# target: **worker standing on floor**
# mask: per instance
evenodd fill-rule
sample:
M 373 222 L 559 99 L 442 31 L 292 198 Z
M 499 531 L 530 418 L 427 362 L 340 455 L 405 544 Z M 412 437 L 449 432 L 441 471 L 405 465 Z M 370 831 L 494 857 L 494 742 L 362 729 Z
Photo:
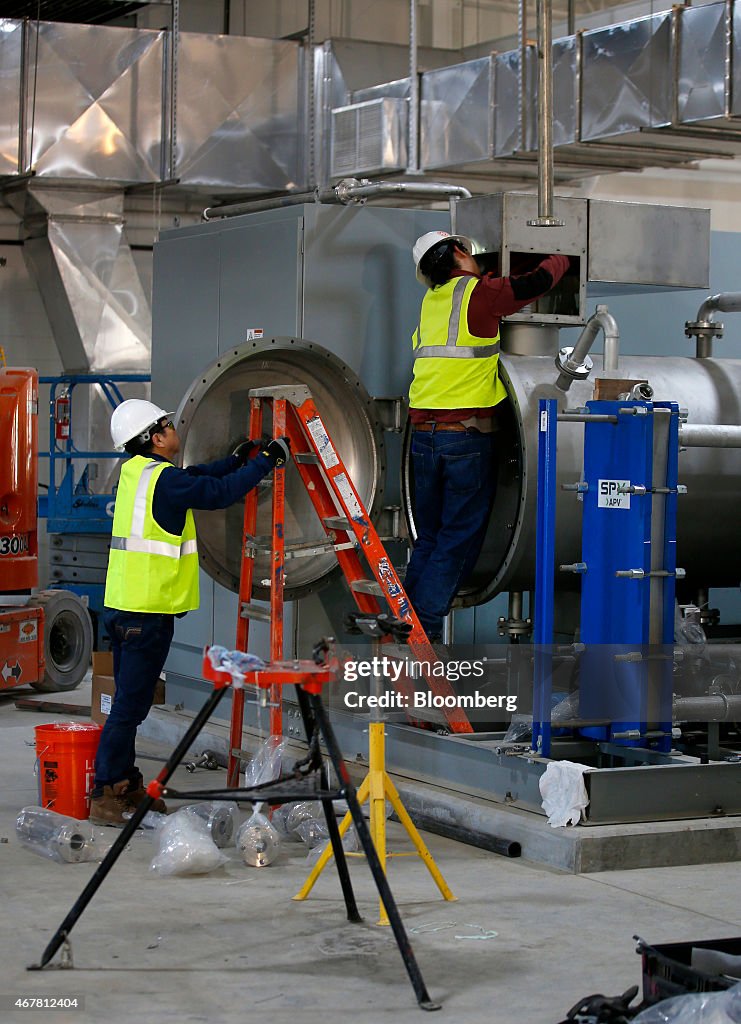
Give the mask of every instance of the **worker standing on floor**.
M 102 732 L 96 760 L 90 815 L 92 823 L 122 825 L 126 814 L 146 796 L 142 776 L 135 765 L 135 731 L 149 712 L 157 683 L 173 637 L 174 619 L 199 606 L 198 558 L 193 509 L 223 509 L 240 500 L 278 465 L 284 465 L 290 453 L 287 438 L 271 439 L 253 459 L 249 457 L 261 442 L 243 441 L 227 459 L 181 469 L 174 465 L 181 443 L 169 413 L 150 402 L 133 398 L 117 406 L 111 418 L 111 434 L 116 450 L 125 450 L 133 457 L 123 464 L 117 492 L 105 592 L 104 623 L 112 644 L 116 688 L 112 708 Z M 158 799 L 152 809 L 165 811 L 164 802 Z
M 566 274 L 570 258 L 556 254 L 546 257 L 533 272 L 514 277 L 483 275 L 473 255 L 471 239 L 437 230 L 420 237 L 412 249 L 418 280 L 427 286 L 418 326 L 412 337 L 414 352 L 414 377 L 409 394 L 417 538 L 406 575 L 404 587 L 429 638 L 434 642 L 442 638 L 443 621 L 457 592 L 472 572 L 481 549 L 496 489 L 496 408 L 506 397 L 506 390 L 498 375 L 500 321 L 550 290 Z

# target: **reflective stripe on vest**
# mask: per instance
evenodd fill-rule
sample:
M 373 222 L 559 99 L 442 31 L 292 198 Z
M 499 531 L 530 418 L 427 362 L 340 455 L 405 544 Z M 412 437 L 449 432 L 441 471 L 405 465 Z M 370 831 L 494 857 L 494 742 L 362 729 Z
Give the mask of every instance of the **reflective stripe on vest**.
M 458 277 L 453 290 L 452 304 L 448 323 L 446 345 L 424 345 L 421 333 L 421 323 L 415 333 L 414 358 L 485 358 L 498 354 L 500 350 L 499 338 L 487 345 L 466 346 L 457 344 L 458 339 L 461 309 L 467 286 L 471 282 L 471 277 Z
M 185 555 L 197 553 L 197 542 L 193 540 L 184 541 L 179 546 L 160 541 L 149 540 L 133 537 L 128 538 L 118 537 L 112 537 L 110 546 L 112 549 L 157 554 L 172 558 L 179 558 Z
M 468 327 L 468 309 L 471 296 L 479 280 L 472 276 L 455 277 L 439 287 L 428 291 L 423 301 L 419 325 L 413 335 L 414 378 L 410 390 L 410 407 L 422 409 L 475 409 L 495 406 L 506 397 L 506 389 L 497 375 L 500 349 L 499 337 L 479 338 L 471 333 Z

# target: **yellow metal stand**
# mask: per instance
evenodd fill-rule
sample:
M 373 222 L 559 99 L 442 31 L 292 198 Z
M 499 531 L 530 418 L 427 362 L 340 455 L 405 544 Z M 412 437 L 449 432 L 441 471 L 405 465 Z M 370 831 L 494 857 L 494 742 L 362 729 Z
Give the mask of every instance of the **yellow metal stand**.
M 386 861 L 388 857 L 418 855 L 426 866 L 444 899 L 448 901 L 456 900 L 403 804 L 397 790 L 385 769 L 385 735 L 383 722 L 371 722 L 369 726 L 369 770 L 356 793 L 360 806 L 369 799 L 370 811 L 370 832 L 382 869 L 386 872 Z M 415 847 L 414 853 L 388 853 L 386 846 L 386 803 L 388 799 Z M 299 901 L 306 899 L 322 871 L 332 856 L 332 844 L 328 843 L 300 891 L 292 899 Z M 379 905 L 379 925 L 389 925 L 389 920 L 382 900 Z M 348 811 L 339 827 L 340 837 L 344 836 L 351 822 L 351 816 Z M 349 856 L 363 856 L 363 854 L 349 854 Z

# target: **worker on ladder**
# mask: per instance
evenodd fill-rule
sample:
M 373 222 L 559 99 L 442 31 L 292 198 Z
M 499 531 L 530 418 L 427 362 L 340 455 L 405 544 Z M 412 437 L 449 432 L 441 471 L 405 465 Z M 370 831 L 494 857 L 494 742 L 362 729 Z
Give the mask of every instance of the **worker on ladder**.
M 103 730 L 96 759 L 90 818 L 94 824 L 123 825 L 127 819 L 123 816 L 145 798 L 142 775 L 135 766 L 135 733 L 151 707 L 155 686 L 165 662 L 173 635 L 174 619 L 199 606 L 198 559 L 193 509 L 211 510 L 225 508 L 240 500 L 277 466 L 286 463 L 291 449 L 287 438 L 276 438 L 265 445 L 246 439 L 227 459 L 181 469 L 173 465 L 181 446 L 170 413 L 148 401 L 132 399 L 119 404 L 111 417 L 111 434 L 115 447 L 133 456 L 123 466 L 117 491 L 105 593 L 104 623 L 112 642 L 116 688 L 111 711 Z M 153 809 L 165 811 L 164 803 L 159 799 Z M 263 447 L 252 459 L 254 450 Z
M 533 272 L 514 277 L 483 276 L 468 238 L 445 231 L 430 231 L 419 238 L 412 249 L 418 278 L 428 289 L 423 300 L 419 324 L 412 337 L 414 349 L 414 377 L 409 394 L 417 538 L 403 586 L 431 642 L 442 639 L 443 622 L 457 593 L 474 568 L 482 546 L 496 488 L 496 408 L 506 397 L 506 390 L 498 375 L 500 322 L 555 286 L 570 267 L 568 256 L 548 255 Z

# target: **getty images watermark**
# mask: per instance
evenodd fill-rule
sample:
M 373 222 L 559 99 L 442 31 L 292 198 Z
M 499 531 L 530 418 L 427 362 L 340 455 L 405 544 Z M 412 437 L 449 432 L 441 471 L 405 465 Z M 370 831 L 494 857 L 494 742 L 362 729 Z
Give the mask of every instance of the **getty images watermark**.
M 379 679 L 381 684 L 381 692 L 367 694 L 355 689 L 349 689 L 343 693 L 343 704 L 348 710 L 359 711 L 375 709 L 391 710 L 428 709 L 498 710 L 513 713 L 517 711 L 517 696 L 500 693 L 485 693 L 475 688 L 467 692 L 456 692 L 462 682 L 482 680 L 486 677 L 486 659 L 439 661 L 410 660 L 376 656 L 368 659 L 348 659 L 343 664 L 343 680 L 350 684 L 365 680 Z M 429 684 L 452 684 L 448 694 L 434 693 Z

